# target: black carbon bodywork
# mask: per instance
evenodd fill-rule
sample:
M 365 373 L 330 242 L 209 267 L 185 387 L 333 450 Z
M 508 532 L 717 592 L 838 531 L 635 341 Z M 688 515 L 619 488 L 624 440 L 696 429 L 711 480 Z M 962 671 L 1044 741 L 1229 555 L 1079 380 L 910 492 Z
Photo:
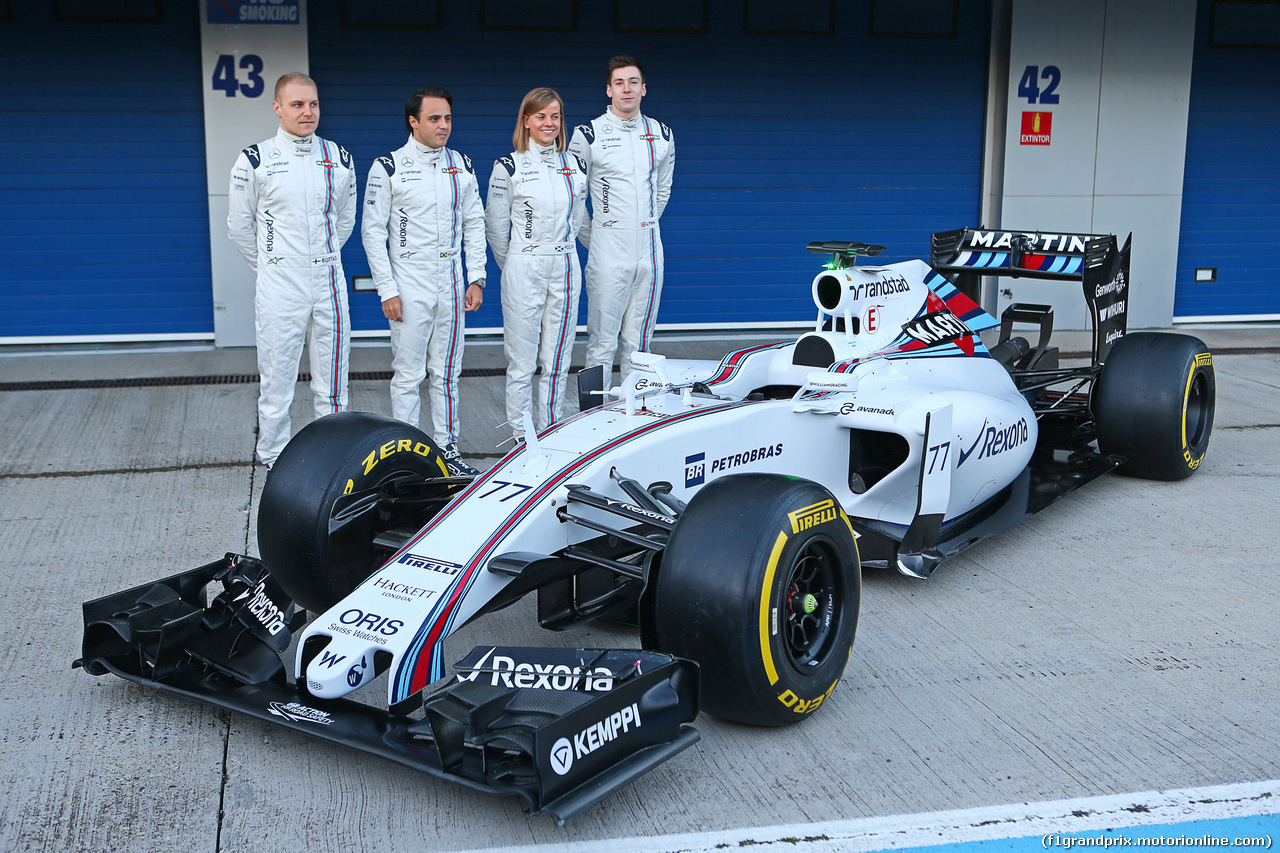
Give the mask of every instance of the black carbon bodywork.
M 73 664 L 95 675 L 108 673 L 388 759 L 398 764 L 482 791 L 521 796 L 531 814 L 550 812 L 562 823 L 698 741 L 699 734 L 690 724 L 698 712 L 698 665 L 668 655 L 638 650 L 477 648 L 457 667 L 459 675 L 423 697 L 419 707 L 383 709 L 349 699 L 320 700 L 287 676 L 282 657 L 304 619 L 257 559 L 231 554 L 208 565 L 85 603 L 83 656 Z M 206 587 L 217 580 L 224 590 L 206 606 Z M 375 660 L 372 665 L 381 672 L 389 661 Z

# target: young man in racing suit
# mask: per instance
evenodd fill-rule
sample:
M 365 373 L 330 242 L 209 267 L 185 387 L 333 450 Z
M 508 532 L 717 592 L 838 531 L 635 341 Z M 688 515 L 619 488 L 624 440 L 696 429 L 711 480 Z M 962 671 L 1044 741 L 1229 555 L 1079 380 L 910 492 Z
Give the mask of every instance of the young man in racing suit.
M 476 475 L 478 471 L 463 461 L 456 444 L 459 434 L 458 385 L 464 348 L 464 311 L 474 311 L 482 305 L 485 274 L 485 222 L 473 166 L 470 159 L 445 146 L 452 128 L 452 95 L 441 87 L 423 87 L 405 105 L 406 126 L 411 135 L 405 145 L 372 163 L 366 187 L 362 239 L 384 312 L 390 323 L 393 375 L 390 386 L 392 415 L 418 428 L 421 408 L 420 385 L 430 373 L 429 390 L 434 436 L 453 475 Z M 461 251 L 465 241 L 466 276 Z
M 585 366 L 605 365 L 607 383 L 619 344 L 623 379 L 631 369 L 630 356 L 633 351 L 648 351 L 663 282 L 664 253 L 658 222 L 669 199 L 675 162 L 674 137 L 669 127 L 640 113 L 641 101 L 646 92 L 642 68 L 630 55 L 611 58 L 606 91 L 612 103 L 603 115 L 575 129 L 568 149 L 586 162 L 593 214 L 579 234 L 589 253 L 584 276 L 588 302 L 588 341 Z
M 259 381 L 257 457 L 270 468 L 291 436 L 290 410 L 304 341 L 308 344 L 316 418 L 347 409 L 350 332 L 347 289 L 339 252 L 354 228 L 356 212 L 356 178 L 352 158 L 343 147 L 315 135 L 319 114 L 317 87 L 312 79 L 298 72 L 283 75 L 276 85 L 273 108 L 281 123 L 276 135 L 242 150 L 231 170 L 227 234 L 256 271 L 255 318 Z
M 503 273 L 501 282 L 504 346 L 507 359 L 506 412 L 516 440 L 524 438 L 523 413 L 531 412 L 534 429 L 540 430 L 560 419 L 564 411 L 567 374 L 576 330 L 581 274 L 575 239 L 585 217 L 587 180 L 579 158 L 565 151 L 561 98 L 550 88 L 530 90 L 522 102 L 513 138 L 514 152 L 496 161 L 489 184 L 486 214 L 488 242 Z M 536 400 L 531 386 L 535 366 L 541 369 Z

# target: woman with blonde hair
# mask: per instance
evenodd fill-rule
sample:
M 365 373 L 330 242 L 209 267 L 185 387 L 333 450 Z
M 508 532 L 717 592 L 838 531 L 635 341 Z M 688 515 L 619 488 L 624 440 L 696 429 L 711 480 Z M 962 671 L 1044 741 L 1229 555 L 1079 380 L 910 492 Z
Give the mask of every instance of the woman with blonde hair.
M 563 413 L 568 370 L 576 330 L 582 271 L 574 243 L 586 213 L 587 178 L 582 160 L 567 151 L 562 99 L 550 88 L 535 88 L 523 98 L 513 136 L 514 152 L 495 161 L 489 185 L 486 212 L 486 236 L 500 270 L 506 372 L 506 413 L 517 439 L 524 438 L 523 415 L 529 411 L 538 432 L 557 421 Z M 536 367 L 542 368 L 536 395 L 531 382 Z

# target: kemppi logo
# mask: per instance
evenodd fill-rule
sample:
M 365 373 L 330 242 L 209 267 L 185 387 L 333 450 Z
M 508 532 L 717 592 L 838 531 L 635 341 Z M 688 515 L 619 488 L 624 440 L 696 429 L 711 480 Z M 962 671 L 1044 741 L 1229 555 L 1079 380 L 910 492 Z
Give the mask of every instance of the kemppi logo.
M 399 245 L 402 249 L 407 246 L 407 226 L 409 219 L 407 212 L 402 208 L 400 210 L 401 217 L 399 223 Z

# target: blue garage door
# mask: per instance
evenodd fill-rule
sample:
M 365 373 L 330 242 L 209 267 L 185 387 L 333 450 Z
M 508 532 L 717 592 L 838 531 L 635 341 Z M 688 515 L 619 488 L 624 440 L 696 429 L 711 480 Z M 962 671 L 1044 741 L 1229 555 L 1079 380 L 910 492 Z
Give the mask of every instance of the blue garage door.
M 954 37 L 873 37 L 869 32 L 873 7 L 868 1 L 834 3 L 834 35 L 744 35 L 744 2 L 709 2 L 705 33 L 621 33 L 614 30 L 615 4 L 578 2 L 573 32 L 482 29 L 482 3 L 441 2 L 441 29 L 345 29 L 340 0 L 313 0 L 309 5 L 311 69 L 322 93 L 322 133 L 349 147 L 357 161 L 361 194 L 371 159 L 404 143 L 403 100 L 420 85 L 444 85 L 455 95 L 455 126 L 451 145 L 474 159 L 483 189 L 495 158 L 508 152 L 519 101 L 532 86 L 550 85 L 563 95 L 571 128 L 604 111 L 605 62 L 613 53 L 633 53 L 646 64 L 648 92 L 643 111 L 673 127 L 677 145 L 676 184 L 662 223 L 668 267 L 658 326 L 749 325 L 807 322 L 815 316 L 808 285 L 822 259 L 804 252 L 809 240 L 845 239 L 884 244 L 888 261 L 926 256 L 931 231 L 978 224 L 989 17 L 985 0 L 960 0 Z M 355 294 L 352 310 L 355 329 L 386 329 L 374 294 Z M 470 329 L 501 327 L 497 294 L 491 288 L 482 311 L 467 320 Z M 357 237 L 343 254 L 349 274 L 368 271 Z M 488 281 L 499 281 L 492 262 Z
M 187 0 L 160 3 L 48 2 L 44 0 L 10 0 L 8 20 L 0 20 L 0 54 L 4 69 L 0 95 L 0 229 L 0 344 L 26 341 L 212 338 L 213 326 L 203 139 L 198 5 Z M 160 20 L 96 21 L 82 18 L 112 14 Z
M 1280 289 L 1275 276 L 1276 257 L 1280 256 L 1280 6 L 1239 3 L 1215 3 L 1203 0 L 1199 5 L 1191 90 L 1181 231 L 1173 318 L 1280 319 Z M 1216 281 L 1196 281 L 1196 269 L 1216 269 Z M 1221 46 L 1244 41 L 1254 45 Z M 1213 21 L 1214 5 L 1218 6 L 1218 21 Z M 1249 16 L 1264 16 L 1249 24 Z

